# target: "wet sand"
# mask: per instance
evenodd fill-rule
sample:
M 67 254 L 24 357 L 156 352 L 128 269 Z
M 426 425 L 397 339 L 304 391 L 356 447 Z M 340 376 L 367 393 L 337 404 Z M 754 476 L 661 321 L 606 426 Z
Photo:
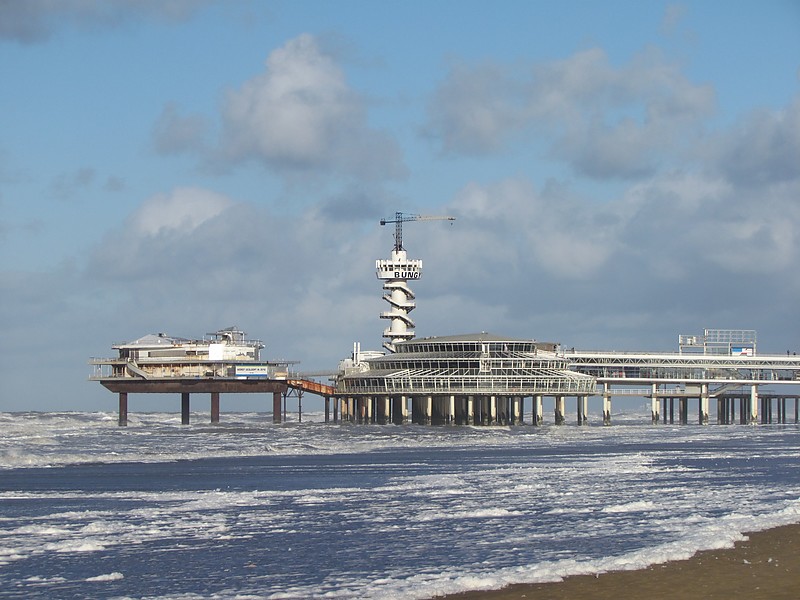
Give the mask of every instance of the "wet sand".
M 449 600 L 586 600 L 590 599 L 661 600 L 739 599 L 760 600 L 800 599 L 800 524 L 748 534 L 748 540 L 737 542 L 734 548 L 699 552 L 689 559 L 652 566 L 642 570 L 609 572 L 598 576 L 575 576 L 556 583 L 511 586 L 499 591 L 471 592 L 440 597 Z

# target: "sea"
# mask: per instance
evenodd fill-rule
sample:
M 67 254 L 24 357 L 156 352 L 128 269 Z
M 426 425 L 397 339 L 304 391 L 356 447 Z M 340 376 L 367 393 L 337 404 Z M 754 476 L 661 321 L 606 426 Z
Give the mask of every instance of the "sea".
M 274 424 L 266 413 L 223 413 L 221 423 L 210 425 L 208 413 L 192 414 L 192 425 L 180 425 L 180 414 L 131 412 L 128 427 L 119 427 L 113 412 L 0 413 L 0 598 L 215 599 L 425 599 L 459 591 L 497 589 L 511 584 L 557 581 L 569 575 L 642 568 L 655 563 L 687 558 L 698 550 L 730 547 L 749 532 L 800 521 L 800 430 L 796 424 L 744 425 L 651 425 L 648 410 L 613 414 L 613 424 L 467 427 L 460 426 L 324 424 L 322 414 L 303 414 L 303 420 Z

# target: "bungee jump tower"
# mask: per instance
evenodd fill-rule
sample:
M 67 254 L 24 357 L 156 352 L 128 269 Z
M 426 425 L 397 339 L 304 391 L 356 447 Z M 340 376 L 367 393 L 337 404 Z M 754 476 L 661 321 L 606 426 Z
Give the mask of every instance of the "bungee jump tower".
M 380 318 L 390 319 L 390 325 L 383 332 L 384 339 L 383 346 L 390 352 L 396 352 L 396 342 L 409 340 L 415 338 L 414 323 L 408 315 L 415 307 L 415 296 L 408 284 L 408 280 L 420 279 L 422 271 L 422 260 L 408 258 L 402 243 L 402 223 L 410 221 L 420 221 L 439 220 L 456 221 L 454 216 L 426 216 L 396 212 L 394 219 L 382 219 L 380 225 L 395 223 L 395 243 L 389 260 L 376 260 L 376 272 L 378 279 L 385 281 L 383 287 L 385 293 L 383 299 L 389 303 L 391 311 L 381 313 Z

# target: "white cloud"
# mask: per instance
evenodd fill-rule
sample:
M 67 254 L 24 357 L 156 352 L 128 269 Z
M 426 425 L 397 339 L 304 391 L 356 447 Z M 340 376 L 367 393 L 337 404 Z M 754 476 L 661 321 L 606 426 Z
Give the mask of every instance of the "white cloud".
M 510 179 L 487 186 L 469 184 L 456 198 L 452 206 L 461 219 L 455 235 L 463 240 L 467 262 L 493 271 L 502 265 L 502 270 L 515 269 L 521 277 L 539 272 L 558 279 L 592 279 L 596 271 L 603 266 L 618 247 L 616 238 L 623 223 L 617 218 L 614 206 L 594 206 L 565 194 L 550 190 L 539 192 L 527 181 L 520 179 Z M 476 240 L 488 235 L 492 238 L 476 245 Z
M 759 110 L 750 115 L 730 132 L 725 132 L 713 138 L 709 144 L 705 159 L 709 161 L 713 167 L 735 183 L 745 186 L 756 186 L 800 180 L 800 115 L 800 96 L 797 96 L 786 108 L 779 110 Z
M 324 169 L 378 178 L 399 176 L 403 171 L 397 146 L 387 135 L 369 127 L 364 101 L 347 83 L 344 72 L 331 56 L 324 53 L 313 36 L 303 33 L 269 55 L 264 72 L 245 82 L 239 89 L 229 91 L 222 108 L 221 152 L 228 161 L 236 162 L 255 159 L 275 169 Z
M 208 190 L 200 188 L 185 187 L 175 189 L 167 194 L 158 194 L 145 201 L 142 205 L 131 217 L 130 221 L 132 229 L 138 234 L 148 236 L 154 236 L 167 231 L 185 235 L 189 233 L 208 220 L 218 215 L 232 205 L 232 201 L 224 195 Z
M 510 146 L 532 133 L 549 144 L 551 154 L 571 165 L 577 173 L 597 178 L 635 177 L 654 172 L 657 165 L 683 150 L 698 133 L 697 124 L 715 109 L 715 96 L 711 86 L 690 83 L 675 64 L 668 63 L 656 50 L 643 51 L 627 65 L 615 67 L 602 49 L 596 48 L 575 53 L 568 58 L 548 63 L 538 63 L 516 71 L 485 64 L 472 68 L 462 65 L 455 67 L 437 91 L 429 108 L 428 132 L 441 140 L 443 150 L 449 153 L 483 154 Z

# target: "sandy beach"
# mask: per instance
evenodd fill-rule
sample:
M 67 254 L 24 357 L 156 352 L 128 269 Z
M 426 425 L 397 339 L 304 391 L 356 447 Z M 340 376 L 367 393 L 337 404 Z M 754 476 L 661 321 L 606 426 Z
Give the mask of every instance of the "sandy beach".
M 579 576 L 568 578 L 562 582 L 531 585 L 517 585 L 496 591 L 472 592 L 440 597 L 449 600 L 510 600 L 525 599 L 530 600 L 643 599 L 652 600 L 725 599 L 771 600 L 800 598 L 800 524 L 748 534 L 748 539 L 738 543 L 731 549 L 698 552 L 690 559 L 651 566 L 643 570 L 610 572 L 596 576 Z

